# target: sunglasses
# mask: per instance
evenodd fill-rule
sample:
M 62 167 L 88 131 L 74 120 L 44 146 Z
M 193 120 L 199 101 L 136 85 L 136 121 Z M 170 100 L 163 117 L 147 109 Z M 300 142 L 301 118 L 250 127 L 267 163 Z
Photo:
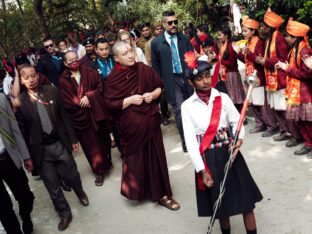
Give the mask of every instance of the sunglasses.
M 52 44 L 48 44 L 50 45 L 46 45 L 45 48 L 47 49 L 51 47 L 51 48 L 55 45 Z
M 178 20 L 172 20 L 174 21 L 169 21 L 166 23 L 170 26 L 174 25 L 172 24 L 177 25 L 178 24 Z

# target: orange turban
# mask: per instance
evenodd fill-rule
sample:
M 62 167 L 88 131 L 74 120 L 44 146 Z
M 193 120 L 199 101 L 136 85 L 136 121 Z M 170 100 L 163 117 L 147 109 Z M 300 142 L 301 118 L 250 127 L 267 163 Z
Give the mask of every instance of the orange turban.
M 284 21 L 282 17 L 273 12 L 272 12 L 270 8 L 268 8 L 268 9 L 264 16 L 264 22 L 269 26 L 273 28 L 277 28 L 281 25 L 282 25 Z
M 259 26 L 260 25 L 258 21 L 251 19 L 247 17 L 243 19 L 242 24 L 244 26 L 248 28 L 249 28 L 253 29 L 258 30 Z
M 292 17 L 291 17 L 288 22 L 286 29 L 288 34 L 289 34 L 296 37 L 305 37 L 308 33 L 310 29 L 310 28 L 308 25 L 295 21 L 294 22 Z

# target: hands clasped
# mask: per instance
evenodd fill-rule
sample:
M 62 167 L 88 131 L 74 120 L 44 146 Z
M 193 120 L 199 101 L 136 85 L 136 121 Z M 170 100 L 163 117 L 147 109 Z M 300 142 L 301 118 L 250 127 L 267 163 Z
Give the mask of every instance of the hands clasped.
M 153 100 L 153 94 L 151 93 L 143 93 L 145 94 L 141 95 L 138 94 L 130 96 L 130 100 L 131 104 L 136 105 L 141 105 L 143 102 L 144 101 L 147 103 L 151 103 Z

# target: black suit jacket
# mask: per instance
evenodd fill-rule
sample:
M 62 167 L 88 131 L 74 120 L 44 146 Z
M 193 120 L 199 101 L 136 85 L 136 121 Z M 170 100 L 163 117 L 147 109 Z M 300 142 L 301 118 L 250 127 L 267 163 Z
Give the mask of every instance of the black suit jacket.
M 57 51 L 55 55 L 60 59 L 60 66 L 59 70 L 52 60 L 53 59 L 51 55 L 49 54 L 43 55 L 39 60 L 38 64 L 36 68 L 37 71 L 45 75 L 51 83 L 52 83 L 56 86 L 58 86 L 59 79 L 63 72 L 65 68 L 65 67 L 62 60 L 63 54 Z
M 15 114 L 25 141 L 28 146 L 31 156 L 36 166 L 39 166 L 41 162 L 41 158 L 43 147 L 43 131 L 39 115 L 36 104 L 30 97 L 27 92 L 24 92 L 19 95 L 18 100 L 19 105 Z M 49 103 L 47 110 L 52 124 L 54 129 L 59 137 L 59 139 L 65 146 L 68 151 L 72 153 L 72 144 L 78 143 L 77 137 L 75 135 L 73 127 L 71 122 L 64 108 L 58 92 L 56 88 L 52 86 L 41 86 L 38 94 L 40 98 L 44 101 Z
M 173 76 L 172 58 L 170 44 L 167 42 L 164 32 L 162 34 L 152 40 L 151 45 L 152 66 L 160 76 L 164 82 L 166 98 L 169 103 L 173 104 L 175 100 L 175 88 Z M 184 75 L 186 68 L 186 64 L 184 60 L 184 54 L 189 51 L 193 51 L 194 50 L 189 40 L 186 36 L 181 33 L 177 33 L 178 47 L 179 54 L 181 66 L 182 66 L 183 78 L 186 79 L 185 74 Z M 189 97 L 192 93 L 193 89 L 187 85 L 187 93 Z

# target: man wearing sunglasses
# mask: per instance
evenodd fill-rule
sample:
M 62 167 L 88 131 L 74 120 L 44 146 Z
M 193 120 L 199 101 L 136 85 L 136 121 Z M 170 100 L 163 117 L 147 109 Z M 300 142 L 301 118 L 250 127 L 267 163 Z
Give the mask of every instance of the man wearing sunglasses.
M 41 57 L 36 68 L 37 71 L 45 75 L 48 79 L 53 85 L 58 86 L 58 82 L 61 75 L 63 73 L 64 67 L 62 56 L 62 53 L 56 51 L 54 41 L 50 38 L 46 38 L 43 40 L 43 44 L 47 54 Z
M 193 93 L 193 89 L 189 86 L 185 76 L 185 71 L 186 67 L 184 59 L 184 54 L 189 51 L 193 51 L 193 48 L 188 38 L 178 31 L 178 20 L 174 11 L 170 10 L 163 12 L 163 26 L 166 30 L 152 41 L 152 67 L 160 74 L 161 78 L 164 82 L 166 98 L 168 102 L 172 105 L 175 116 L 176 124 L 180 134 L 183 151 L 187 153 L 187 150 L 184 139 L 181 115 L 181 104 Z

